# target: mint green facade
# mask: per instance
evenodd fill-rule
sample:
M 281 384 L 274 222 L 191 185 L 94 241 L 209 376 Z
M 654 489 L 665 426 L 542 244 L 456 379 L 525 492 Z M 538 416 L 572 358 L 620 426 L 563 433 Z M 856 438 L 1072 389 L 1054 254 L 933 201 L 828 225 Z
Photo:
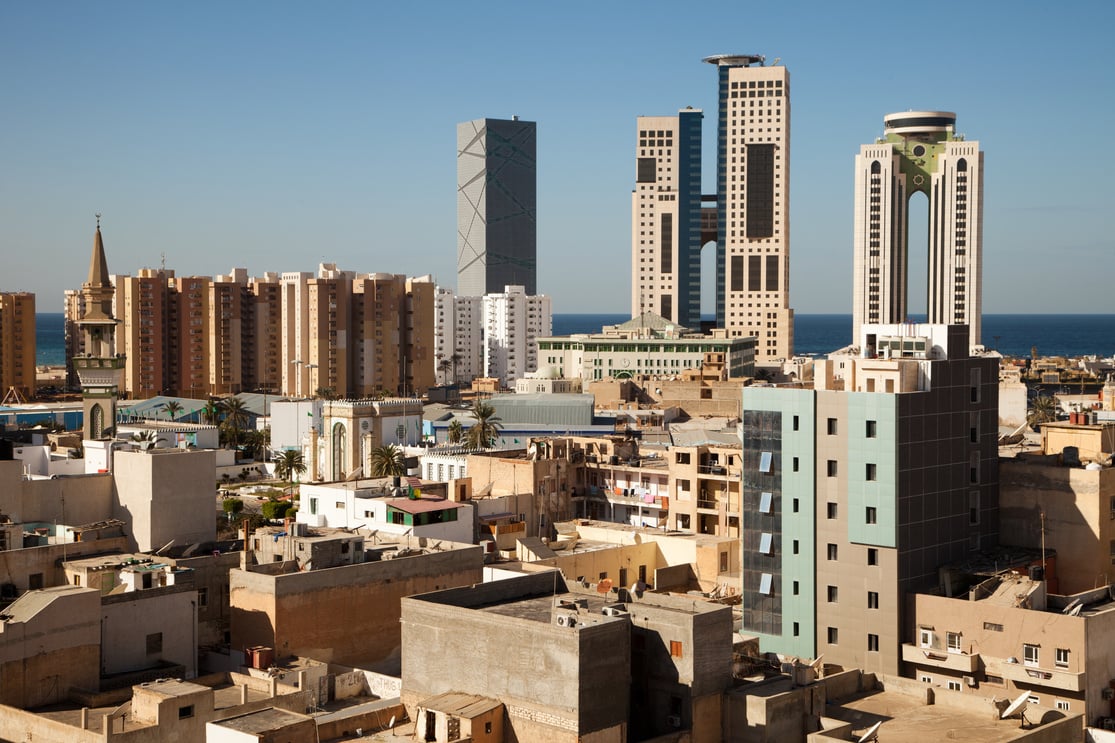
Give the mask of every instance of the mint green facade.
M 898 452 L 896 431 L 897 413 L 897 398 L 894 394 L 840 392 L 841 397 L 847 404 L 847 431 L 845 435 L 848 469 L 847 476 L 848 542 L 891 548 L 897 548 L 897 528 Z M 872 513 L 875 523 L 869 523 L 868 508 L 874 509 Z M 873 436 L 868 435 L 869 422 L 873 423 Z M 873 479 L 869 479 L 869 469 L 873 470 Z

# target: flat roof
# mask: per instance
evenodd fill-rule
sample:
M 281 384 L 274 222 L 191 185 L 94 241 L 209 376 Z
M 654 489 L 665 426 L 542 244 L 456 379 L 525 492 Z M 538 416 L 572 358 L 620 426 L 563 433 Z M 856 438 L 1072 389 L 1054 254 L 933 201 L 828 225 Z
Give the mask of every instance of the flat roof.
M 460 507 L 461 503 L 444 499 L 423 497 L 415 499 L 403 498 L 391 498 L 385 499 L 387 505 L 405 513 L 414 514 L 454 509 Z
M 447 692 L 426 699 L 418 703 L 419 708 L 444 712 L 468 719 L 472 718 L 499 708 L 503 705 L 500 701 L 485 697 L 457 692 Z
M 292 724 L 303 721 L 312 721 L 312 717 L 273 707 L 269 707 L 240 715 L 215 721 L 212 724 L 244 732 L 257 734 L 275 731 Z

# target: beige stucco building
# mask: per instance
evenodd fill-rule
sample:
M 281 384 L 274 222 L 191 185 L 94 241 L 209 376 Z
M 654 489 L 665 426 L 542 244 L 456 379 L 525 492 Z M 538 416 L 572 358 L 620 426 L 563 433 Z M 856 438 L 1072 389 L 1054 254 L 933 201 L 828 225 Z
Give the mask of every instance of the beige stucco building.
M 22 399 L 30 399 L 35 395 L 36 385 L 35 365 L 36 355 L 35 295 L 27 292 L 2 292 L 0 296 L 0 400 L 6 397 L 10 389 L 14 388 Z

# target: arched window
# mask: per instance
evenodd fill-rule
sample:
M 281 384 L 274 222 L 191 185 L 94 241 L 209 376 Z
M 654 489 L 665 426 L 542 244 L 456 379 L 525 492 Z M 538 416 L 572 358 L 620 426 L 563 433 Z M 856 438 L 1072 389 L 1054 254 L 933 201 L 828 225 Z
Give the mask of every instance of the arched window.
M 967 172 L 967 162 L 965 158 L 962 158 L 957 161 L 957 170 L 960 172 Z
M 881 173 L 881 166 L 878 160 L 872 162 L 871 169 L 870 173 L 874 175 Z
M 104 426 L 104 410 L 99 403 L 93 405 L 90 411 L 90 421 L 89 434 L 91 439 L 98 439 L 102 437 Z
M 343 423 L 338 422 L 333 426 L 332 439 L 332 480 L 342 480 L 345 476 L 343 466 L 345 449 L 347 444 L 347 433 Z

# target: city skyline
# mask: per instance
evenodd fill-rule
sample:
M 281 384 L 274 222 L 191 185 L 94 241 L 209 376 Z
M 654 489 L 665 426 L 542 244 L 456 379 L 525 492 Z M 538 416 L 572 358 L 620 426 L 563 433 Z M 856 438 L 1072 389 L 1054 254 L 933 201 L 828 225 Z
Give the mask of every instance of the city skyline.
M 250 273 L 311 270 L 322 261 L 357 270 L 432 275 L 447 285 L 455 276 L 455 125 L 462 120 L 518 116 L 538 123 L 538 292 L 553 296 L 555 312 L 624 312 L 630 295 L 631 120 L 640 115 L 668 113 L 689 106 L 705 110 L 702 139 L 715 142 L 715 92 L 702 58 L 722 52 L 760 53 L 793 69 L 795 92 L 791 185 L 793 244 L 790 305 L 797 312 L 851 312 L 853 236 L 850 171 L 857 151 L 889 113 L 911 109 L 960 111 L 959 132 L 978 136 L 989 158 L 984 243 L 984 312 L 1100 312 L 1106 309 L 1102 272 L 1082 269 L 1071 293 L 1058 292 L 1047 277 L 1055 258 L 1064 273 L 1101 264 L 1110 253 L 1099 158 L 1071 157 L 1041 141 L 1097 142 L 1113 108 L 1103 34 L 1115 12 L 1098 2 L 1064 10 L 992 5 L 965 11 L 965 28 L 987 28 L 988 34 L 944 33 L 943 21 L 896 6 L 740 9 L 723 5 L 664 26 L 650 7 L 637 18 L 622 8 L 522 9 L 476 21 L 465 7 L 442 6 L 433 13 L 342 4 L 323 12 L 290 4 L 201 5 L 183 9 L 124 4 L 102 7 L 13 5 L 4 9 L 6 92 L 0 210 L 13 263 L 0 290 L 36 292 L 39 311 L 61 311 L 63 290 L 81 285 L 91 215 L 103 211 L 117 271 L 132 273 L 165 263 L 179 275 L 211 275 L 244 265 Z M 932 60 L 933 75 L 880 70 L 878 60 L 908 58 L 912 50 Z M 703 193 L 715 193 L 715 147 L 703 147 Z M 1059 108 L 1020 114 L 1041 90 L 1056 92 Z M 880 34 L 854 47 L 873 17 L 882 28 L 910 27 L 911 34 Z M 925 244 L 914 247 L 910 287 L 923 285 Z M 712 280 L 703 280 L 702 312 L 713 312 Z M 621 64 L 649 46 L 658 50 L 652 62 Z M 932 47 L 918 48 L 919 30 L 934 30 Z M 711 278 L 713 256 L 704 249 L 701 274 Z M 926 301 L 914 291 L 909 308 L 916 314 Z M 722 19 L 710 31 L 708 13 Z

